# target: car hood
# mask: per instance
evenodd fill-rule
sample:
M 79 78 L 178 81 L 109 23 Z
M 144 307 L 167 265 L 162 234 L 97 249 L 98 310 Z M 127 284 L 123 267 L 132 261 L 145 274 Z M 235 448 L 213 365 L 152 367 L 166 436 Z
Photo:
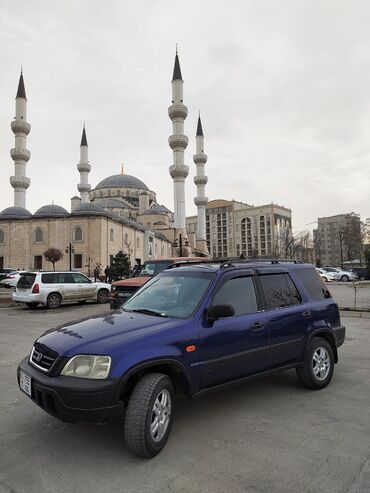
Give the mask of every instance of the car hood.
M 140 286 L 146 283 L 152 277 L 148 276 L 140 276 L 132 278 L 131 278 L 119 281 L 115 281 L 115 282 L 111 284 L 114 286 Z
M 72 356 L 76 354 L 109 354 L 110 350 L 134 340 L 136 341 L 143 337 L 147 337 L 156 332 L 170 328 L 184 321 L 172 318 L 165 318 L 137 313 L 121 311 L 116 311 L 105 315 L 81 320 L 76 322 L 65 324 L 56 328 L 48 330 L 37 341 L 55 351 L 61 356 Z

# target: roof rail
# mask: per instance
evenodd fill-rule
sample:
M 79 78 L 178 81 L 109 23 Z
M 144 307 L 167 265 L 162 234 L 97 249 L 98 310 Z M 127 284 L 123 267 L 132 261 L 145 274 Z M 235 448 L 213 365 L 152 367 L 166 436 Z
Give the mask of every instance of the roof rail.
M 299 260 L 291 259 L 241 259 L 237 257 L 233 257 L 226 259 L 214 259 L 194 260 L 194 261 L 190 259 L 182 261 L 178 261 L 168 267 L 167 270 L 188 265 L 207 264 L 220 264 L 221 269 L 234 267 L 238 264 L 247 263 L 245 264 L 260 263 L 268 263 L 273 265 L 277 264 L 286 263 L 302 264 L 303 262 Z
M 174 268 L 181 267 L 188 265 L 201 264 L 209 264 L 222 263 L 225 261 L 223 260 L 215 260 L 206 258 L 203 260 L 193 260 L 189 259 L 182 261 L 180 260 L 170 265 L 166 270 Z

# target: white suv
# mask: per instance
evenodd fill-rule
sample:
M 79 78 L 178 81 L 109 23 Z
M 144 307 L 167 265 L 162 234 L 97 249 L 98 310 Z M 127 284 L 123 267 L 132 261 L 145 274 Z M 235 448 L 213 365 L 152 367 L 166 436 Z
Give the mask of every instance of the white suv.
M 98 282 L 94 283 L 82 273 L 66 271 L 54 272 L 31 272 L 22 273 L 16 287 L 16 291 L 13 295 L 13 300 L 20 303 L 25 303 L 28 307 L 32 308 L 36 307 L 40 304 L 52 309 L 58 308 L 64 302 L 72 302 L 77 301 L 80 303 L 90 300 L 99 303 L 104 303 L 108 301 L 110 289 L 110 285 L 105 283 Z
M 354 273 L 349 271 L 345 271 L 341 269 L 337 268 L 329 267 L 322 267 L 322 270 L 329 273 L 333 274 L 335 278 L 335 280 L 345 282 L 358 280 L 358 276 Z

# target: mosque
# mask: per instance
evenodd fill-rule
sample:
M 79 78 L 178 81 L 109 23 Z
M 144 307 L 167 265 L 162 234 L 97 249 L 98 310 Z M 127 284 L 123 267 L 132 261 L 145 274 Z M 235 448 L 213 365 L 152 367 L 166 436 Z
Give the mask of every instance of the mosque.
M 10 183 L 14 190 L 14 205 L 3 210 L 0 214 L 0 268 L 11 267 L 22 269 L 50 269 L 51 265 L 46 262 L 43 253 L 50 248 L 57 248 L 65 254 L 57 264 L 57 269 L 74 269 L 90 273 L 97 264 L 109 265 L 114 255 L 121 250 L 129 255 L 132 264 L 137 257 L 143 260 L 175 256 L 208 256 L 206 237 L 206 208 L 208 200 L 205 194 L 206 177 L 203 173 L 207 157 L 204 151 L 204 139 L 200 115 L 196 135 L 196 153 L 193 158 L 197 171 L 194 181 L 197 188 L 197 196 L 194 200 L 198 210 L 197 230 L 187 233 L 185 221 L 185 181 L 190 171 L 184 160 L 184 154 L 189 139 L 184 133 L 184 122 L 188 111 L 183 102 L 183 82 L 178 55 L 176 51 L 172 82 L 172 103 L 167 110 L 173 126 L 173 133 L 169 138 L 169 145 L 173 152 L 173 164 L 169 167 L 174 189 L 174 212 L 158 203 L 156 194 L 139 178 L 125 174 L 123 168 L 120 174 L 109 176 L 92 188 L 88 181 L 91 168 L 88 157 L 88 144 L 85 126 L 83 127 L 80 149 L 80 160 L 76 168 L 81 176 L 77 187 L 79 194 L 72 198 L 70 211 L 56 204 L 43 205 L 33 215 L 26 207 L 26 194 L 31 182 L 25 171 L 31 155 L 27 147 L 27 137 L 32 127 L 27 121 L 27 100 L 24 79 L 21 71 L 15 102 L 16 113 L 11 128 L 15 136 L 15 147 L 9 152 L 14 163 L 14 175 L 10 177 Z

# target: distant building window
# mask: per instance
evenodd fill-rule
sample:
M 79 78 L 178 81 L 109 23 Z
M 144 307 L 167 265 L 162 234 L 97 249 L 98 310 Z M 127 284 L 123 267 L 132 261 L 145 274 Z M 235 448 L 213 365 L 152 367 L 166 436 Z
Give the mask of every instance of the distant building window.
M 112 227 L 110 230 L 110 242 L 114 242 L 114 231 Z
M 73 230 L 73 241 L 83 241 L 82 228 L 78 226 Z
M 5 242 L 5 238 L 3 230 L 0 229 L 0 244 L 3 244 Z
M 127 247 L 128 244 L 128 234 L 126 233 L 124 237 L 124 242 Z
M 36 255 L 38 256 L 34 256 L 34 269 L 39 270 L 43 269 L 42 268 L 42 255 Z
M 139 237 L 137 237 L 136 242 L 136 247 L 139 248 L 140 246 L 140 241 Z
M 82 254 L 74 254 L 74 268 L 77 269 L 81 269 L 82 267 Z
M 38 243 L 42 243 L 43 241 L 43 233 L 40 227 L 35 230 L 35 242 Z

